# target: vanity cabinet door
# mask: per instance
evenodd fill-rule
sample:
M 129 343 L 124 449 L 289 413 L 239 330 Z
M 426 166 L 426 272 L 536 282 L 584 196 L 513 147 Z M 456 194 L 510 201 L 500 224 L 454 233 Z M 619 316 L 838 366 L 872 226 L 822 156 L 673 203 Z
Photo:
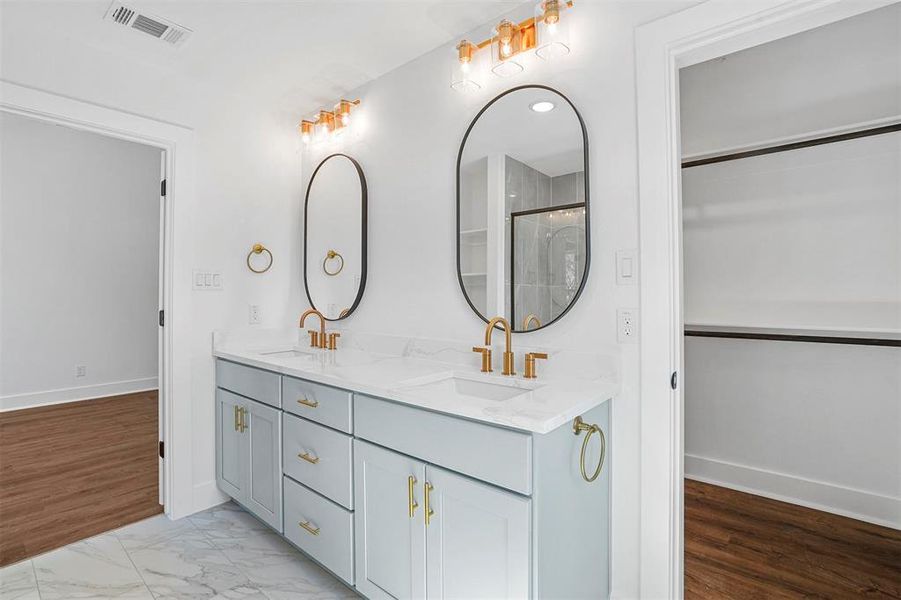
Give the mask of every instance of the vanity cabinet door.
M 425 481 L 431 485 L 427 506 L 433 511 L 426 529 L 427 551 L 427 599 L 471 598 L 529 598 L 530 579 L 530 499 L 433 466 L 428 465 Z
M 423 506 L 423 486 L 425 478 L 425 464 L 408 457 L 355 439 L 354 444 L 355 475 L 356 585 L 359 592 L 371 599 L 419 599 L 425 597 L 425 528 Z
M 219 488 L 240 503 L 244 503 L 246 492 L 246 436 L 241 433 L 239 409 L 248 401 L 223 389 L 216 389 L 216 475 Z
M 245 506 L 259 518 L 278 531 L 282 532 L 282 501 L 281 424 L 280 411 L 266 405 L 253 401 L 245 401 L 246 412 L 244 435 L 247 445 L 247 478 Z

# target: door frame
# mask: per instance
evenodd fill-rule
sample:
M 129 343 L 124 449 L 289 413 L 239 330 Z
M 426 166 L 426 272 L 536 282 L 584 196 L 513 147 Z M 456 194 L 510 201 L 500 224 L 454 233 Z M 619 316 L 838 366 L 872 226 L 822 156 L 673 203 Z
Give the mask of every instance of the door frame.
M 162 151 L 167 183 L 160 224 L 162 301 L 166 319 L 160 338 L 159 399 L 163 416 L 160 426 L 165 444 L 165 459 L 161 461 L 162 499 L 165 513 L 173 520 L 194 513 L 191 430 L 192 424 L 189 341 L 191 305 L 190 288 L 190 257 L 182 249 L 189 240 L 190 209 L 194 195 L 194 132 L 189 128 L 0 80 L 0 111 L 158 148 Z
M 639 169 L 640 306 L 643 322 L 640 332 L 641 497 L 640 570 L 640 594 L 642 598 L 680 598 L 683 594 L 683 397 L 681 384 L 683 368 L 681 169 L 679 102 L 679 69 L 893 4 L 899 0 L 758 0 L 738 3 L 731 0 L 713 0 L 636 28 L 636 62 Z M 675 390 L 670 383 L 674 372 L 678 375 Z

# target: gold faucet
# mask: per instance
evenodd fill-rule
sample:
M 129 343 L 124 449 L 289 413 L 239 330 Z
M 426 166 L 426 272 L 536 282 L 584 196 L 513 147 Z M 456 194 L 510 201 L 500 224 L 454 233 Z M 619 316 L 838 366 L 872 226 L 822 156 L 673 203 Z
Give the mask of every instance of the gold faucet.
M 524 378 L 533 379 L 537 378 L 536 359 L 547 359 L 548 357 L 547 353 L 531 352 L 526 354 L 525 359 L 525 369 Z
M 542 325 L 538 316 L 533 313 L 531 313 L 524 318 L 522 326 L 522 330 L 527 331 L 530 327 L 530 325 L 534 322 L 540 329 Z
M 325 327 L 325 319 L 320 312 L 312 308 L 310 308 L 301 315 L 299 323 L 299 327 L 304 327 L 304 324 L 307 317 L 311 315 L 316 315 L 320 321 L 320 329 L 318 332 L 314 330 L 309 330 L 308 332 L 310 336 L 310 347 L 325 349 L 328 345 L 328 342 Z
M 488 323 L 485 333 L 485 346 L 491 348 L 491 339 L 494 328 L 496 324 L 500 324 L 503 328 L 505 332 L 505 350 L 503 354 L 503 367 L 502 374 L 509 376 L 515 375 L 514 366 L 514 355 L 512 351 L 512 331 L 509 322 L 505 319 L 499 316 L 491 319 Z

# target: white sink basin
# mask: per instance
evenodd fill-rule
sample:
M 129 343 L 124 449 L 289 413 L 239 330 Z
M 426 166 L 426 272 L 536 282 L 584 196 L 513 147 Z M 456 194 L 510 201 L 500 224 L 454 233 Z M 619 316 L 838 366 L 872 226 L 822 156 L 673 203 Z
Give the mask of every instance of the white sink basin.
M 289 350 L 278 350 L 258 353 L 263 356 L 274 358 L 307 357 L 314 356 L 316 352 L 294 349 Z
M 454 373 L 442 373 L 442 374 L 406 381 L 402 387 L 405 391 L 413 391 L 444 396 L 452 396 L 495 402 L 504 402 L 530 394 L 540 385 L 522 380 L 504 381 L 498 377 L 490 376 L 481 377 L 473 375 Z

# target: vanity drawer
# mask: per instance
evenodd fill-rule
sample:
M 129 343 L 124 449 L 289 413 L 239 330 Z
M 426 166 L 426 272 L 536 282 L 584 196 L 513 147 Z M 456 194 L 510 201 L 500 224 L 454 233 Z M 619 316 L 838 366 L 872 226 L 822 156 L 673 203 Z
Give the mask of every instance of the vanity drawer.
M 281 408 L 280 393 L 280 375 L 270 372 L 218 359 L 216 363 L 216 386 L 225 389 L 245 397 L 250 398 L 277 408 Z
M 307 553 L 350 585 L 354 584 L 353 545 L 353 513 L 333 503 L 285 476 L 284 481 L 284 534 L 286 538 Z M 305 524 L 309 529 L 300 524 Z
M 284 410 L 348 433 L 352 433 L 352 394 L 347 391 L 303 380 L 285 376 L 283 378 Z
M 532 490 L 532 439 L 530 435 L 358 394 L 354 395 L 354 423 L 356 436 L 423 460 L 520 493 L 530 495 Z
M 352 437 L 317 424 L 283 412 L 283 468 L 285 474 L 349 509 L 353 509 L 352 476 Z M 301 454 L 307 455 L 302 459 Z

